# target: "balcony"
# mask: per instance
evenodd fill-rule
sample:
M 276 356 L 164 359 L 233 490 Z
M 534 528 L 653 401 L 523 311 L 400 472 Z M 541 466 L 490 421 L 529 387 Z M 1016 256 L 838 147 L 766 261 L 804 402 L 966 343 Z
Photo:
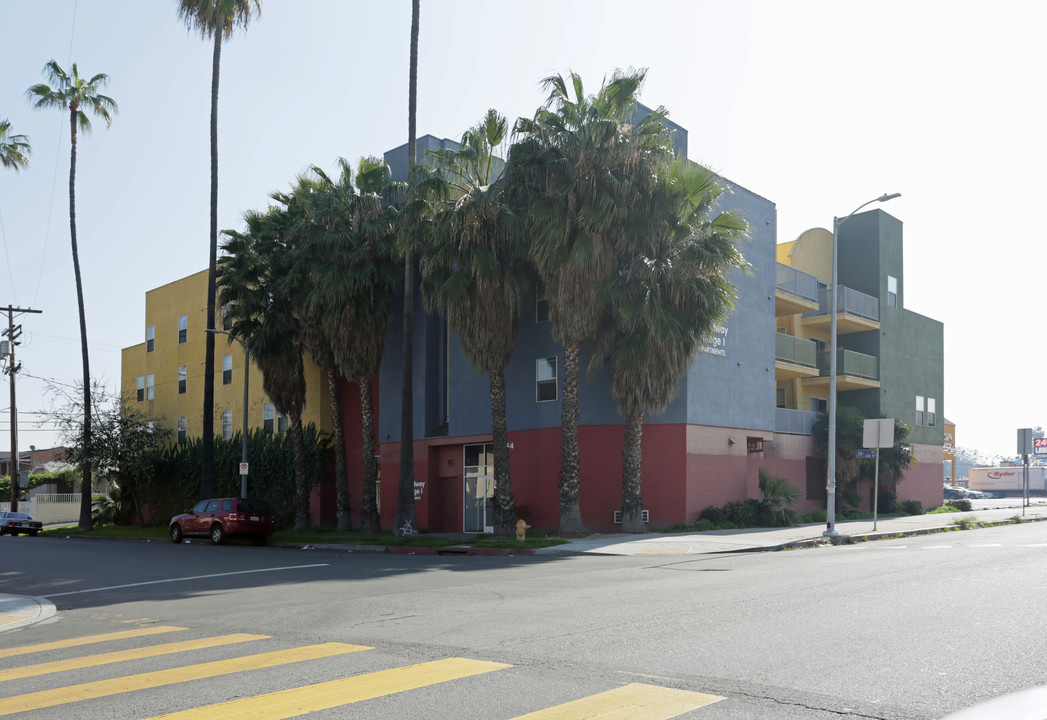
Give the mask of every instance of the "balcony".
M 818 280 L 816 276 L 796 269 L 782 263 L 777 263 L 776 272 L 776 316 L 791 315 L 816 311 L 818 304 Z
M 841 334 L 875 330 L 879 328 L 879 299 L 845 286 L 839 286 L 837 298 L 837 331 Z M 819 311 L 804 313 L 804 324 L 809 327 L 817 327 L 828 330 L 831 323 L 831 296 L 827 288 L 821 288 L 819 292 Z
M 776 333 L 775 344 L 775 355 L 776 379 L 780 381 L 802 377 L 816 377 L 819 373 L 817 361 L 817 353 L 816 344 L 812 341 L 794 337 L 783 333 Z
M 801 435 L 811 435 L 817 414 L 813 412 L 782 408 L 775 408 L 775 432 L 784 434 Z
M 837 351 L 837 390 L 842 391 L 875 388 L 880 387 L 878 376 L 878 358 L 873 356 L 842 348 Z M 818 361 L 819 377 L 806 380 L 805 384 L 816 387 L 829 387 L 829 353 L 825 351 L 819 354 Z

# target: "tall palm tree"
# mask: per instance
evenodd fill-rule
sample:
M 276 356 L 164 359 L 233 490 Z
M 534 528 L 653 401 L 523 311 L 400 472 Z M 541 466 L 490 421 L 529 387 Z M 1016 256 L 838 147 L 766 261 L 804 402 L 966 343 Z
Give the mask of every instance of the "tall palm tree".
M 306 390 L 300 326 L 294 310 L 295 285 L 298 281 L 293 268 L 293 242 L 295 238 L 291 228 L 295 220 L 287 208 L 270 207 L 266 212 L 249 212 L 245 214 L 246 232 L 224 231 L 228 239 L 223 245 L 224 254 L 218 265 L 219 298 L 232 320 L 231 334 L 245 344 L 262 373 L 264 390 L 279 411 L 289 416 L 295 472 L 295 529 L 301 532 L 310 528 L 309 497 L 311 479 L 308 475 L 302 420 Z
M 119 111 L 117 103 L 111 98 L 98 92 L 109 83 L 109 75 L 99 73 L 88 79 L 80 77 L 76 63 L 72 64 L 70 72 L 64 70 L 52 59 L 45 65 L 44 73 L 49 82 L 31 86 L 26 94 L 34 108 L 56 108 L 69 111 L 71 146 L 69 184 L 69 210 L 71 246 L 78 305 L 81 341 L 84 402 L 83 446 L 87 452 L 82 467 L 82 497 L 78 527 L 88 531 L 91 527 L 91 446 L 91 385 L 85 311 L 76 232 L 75 193 L 77 134 L 78 129 L 86 134 L 91 131 L 90 113 L 105 120 L 107 128 L 111 125 L 112 115 Z
M 737 212 L 715 212 L 715 207 L 725 190 L 714 172 L 681 158 L 674 163 L 662 165 L 647 212 L 639 216 L 638 224 L 630 228 L 621 255 L 622 265 L 605 286 L 613 313 L 610 358 L 612 394 L 626 417 L 623 468 L 622 532 L 643 532 L 641 484 L 643 416 L 649 412 L 661 412 L 678 392 L 680 379 L 686 373 L 702 343 L 725 318 L 737 295 L 728 275 L 729 270 L 746 267 L 737 243 L 747 236 L 747 224 Z
M 406 240 L 404 252 L 404 282 L 403 335 L 402 346 L 400 466 L 399 470 L 397 510 L 394 531 L 397 535 L 414 534 L 417 530 L 414 500 L 414 461 L 413 444 L 414 440 L 413 383 L 413 343 L 415 288 L 414 250 Z M 412 0 L 412 18 L 410 36 L 409 69 L 408 136 L 408 156 L 409 176 L 416 163 L 417 74 L 420 0 Z
M 28 136 L 10 133 L 10 123 L 8 119 L 2 119 L 0 123 L 0 165 L 18 170 L 28 166 L 28 157 L 31 152 Z
M 198 29 L 203 38 L 213 38 L 210 125 L 210 196 L 209 263 L 206 320 L 207 330 L 215 329 L 216 268 L 218 241 L 218 99 L 222 39 L 228 39 L 236 26 L 246 27 L 253 14 L 260 15 L 260 0 L 179 0 L 179 16 L 190 29 Z M 214 354 L 215 332 L 206 332 L 205 352 L 201 479 L 201 497 L 205 498 L 213 495 L 214 419 L 214 379 L 215 365 Z
M 436 152 L 433 158 L 453 186 L 450 204 L 437 215 L 434 241 L 423 250 L 421 262 L 423 295 L 428 306 L 446 315 L 472 368 L 489 374 L 491 405 L 495 487 L 494 491 L 495 523 L 497 534 L 508 535 L 514 531 L 515 505 L 511 481 L 506 414 L 505 370 L 512 356 L 519 319 L 534 279 L 527 262 L 526 236 L 519 215 L 510 208 L 506 187 L 501 182 L 501 163 L 494 154 L 507 135 L 507 119 L 490 109 L 482 122 L 464 135 L 459 149 Z
M 300 249 L 295 272 L 305 279 L 299 305 L 306 345 L 317 359 L 316 344 L 325 362 L 330 362 L 329 377 L 339 374 L 357 383 L 360 396 L 362 441 L 363 489 L 361 524 L 365 532 L 378 532 L 381 523 L 377 507 L 377 469 L 374 462 L 375 421 L 371 382 L 381 361 L 385 331 L 391 316 L 391 291 L 399 285 L 402 269 L 397 260 L 389 206 L 384 196 L 392 187 L 388 166 L 374 158 L 364 158 L 359 161 L 357 182 L 360 192 L 354 187 L 352 169 L 344 159 L 339 159 L 340 174 L 336 181 L 317 167 L 312 168 L 318 180 L 310 194 L 307 210 L 310 222 L 317 229 Z M 349 522 L 348 491 L 344 470 L 344 435 L 340 415 L 333 421 L 336 443 L 342 443 L 342 470 L 335 469 L 339 484 L 337 496 L 339 527 Z
M 562 534 L 585 533 L 579 506 L 580 473 L 578 439 L 579 409 L 578 399 L 580 348 L 595 339 L 608 311 L 601 288 L 617 267 L 617 255 L 624 229 L 641 208 L 654 161 L 670 153 L 670 133 L 659 121 L 663 113 L 654 113 L 633 127 L 629 121 L 646 71 L 616 72 L 595 95 L 586 96 L 580 76 L 572 73 L 569 82 L 559 75 L 546 78 L 544 84 L 551 94 L 533 118 L 519 118 L 514 131 L 518 139 L 510 150 L 508 178 L 527 210 L 527 226 L 532 239 L 532 260 L 545 288 L 554 339 L 564 346 L 564 368 L 561 439 L 561 468 L 558 475 Z

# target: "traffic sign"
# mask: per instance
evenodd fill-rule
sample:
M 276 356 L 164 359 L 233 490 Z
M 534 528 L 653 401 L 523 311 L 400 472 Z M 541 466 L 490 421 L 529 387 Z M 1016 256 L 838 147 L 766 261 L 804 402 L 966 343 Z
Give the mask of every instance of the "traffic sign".
M 874 459 L 876 455 L 876 451 L 869 449 L 856 449 L 855 454 L 857 459 Z
M 240 462 L 239 465 L 239 474 L 242 476 L 246 476 L 250 473 L 248 473 L 249 464 L 246 462 Z

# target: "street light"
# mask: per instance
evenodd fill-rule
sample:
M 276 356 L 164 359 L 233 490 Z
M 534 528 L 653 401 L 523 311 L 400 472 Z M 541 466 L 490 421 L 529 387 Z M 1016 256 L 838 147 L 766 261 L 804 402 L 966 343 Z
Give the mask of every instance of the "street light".
M 242 425 L 242 446 L 241 463 L 246 465 L 248 461 L 248 406 L 249 390 L 248 377 L 250 362 L 249 350 L 246 344 L 238 338 L 226 331 L 217 329 L 204 329 L 208 333 L 224 334 L 238 342 L 241 346 L 245 354 L 244 381 L 243 416 Z M 247 474 L 241 474 L 241 498 L 247 498 L 247 486 L 248 478 Z
M 835 529 L 836 485 L 836 430 L 837 408 L 837 311 L 838 299 L 837 276 L 838 232 L 841 225 L 863 208 L 875 202 L 885 202 L 900 196 L 900 192 L 882 195 L 861 205 L 844 218 L 834 217 L 833 224 L 831 290 L 832 295 L 831 304 L 830 359 L 830 385 L 828 403 L 829 424 L 828 431 L 827 484 L 827 528 L 823 535 L 829 537 L 839 535 Z

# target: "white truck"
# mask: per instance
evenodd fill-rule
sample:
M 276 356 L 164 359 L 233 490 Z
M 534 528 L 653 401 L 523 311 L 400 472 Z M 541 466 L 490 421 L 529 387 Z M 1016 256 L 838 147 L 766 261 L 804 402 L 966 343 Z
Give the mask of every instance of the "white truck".
M 996 495 L 1019 496 L 1024 494 L 1024 467 L 985 467 L 968 469 L 968 487 L 973 490 L 978 490 Z M 1030 466 L 1029 471 L 1029 494 L 1042 494 L 1047 493 L 1047 467 L 1041 466 Z

